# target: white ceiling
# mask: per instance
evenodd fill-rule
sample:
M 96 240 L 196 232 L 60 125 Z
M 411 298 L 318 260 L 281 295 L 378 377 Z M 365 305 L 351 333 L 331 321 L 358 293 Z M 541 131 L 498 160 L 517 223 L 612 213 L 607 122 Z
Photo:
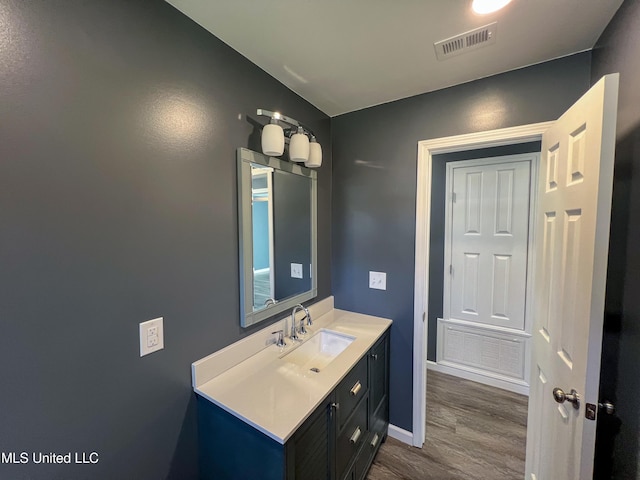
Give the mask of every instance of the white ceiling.
M 471 0 L 166 0 L 267 72 L 327 114 L 332 116 L 438 89 L 591 49 L 623 0 L 515 0 L 500 12 L 483 16 L 476 15 L 470 10 Z M 433 43 L 487 24 L 498 20 L 496 43 L 443 61 L 436 60 Z

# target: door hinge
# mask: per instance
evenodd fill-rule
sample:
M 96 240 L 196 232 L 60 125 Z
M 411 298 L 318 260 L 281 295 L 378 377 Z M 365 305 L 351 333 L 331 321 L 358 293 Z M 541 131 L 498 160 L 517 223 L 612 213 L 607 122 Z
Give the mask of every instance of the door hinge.
M 426 312 L 423 312 L 422 319 L 423 323 L 425 322 L 426 316 Z
M 451 195 L 452 203 L 456 203 L 456 193 L 454 192 L 453 191 Z
M 453 267 L 450 263 L 449 270 L 449 274 L 452 275 L 453 275 Z

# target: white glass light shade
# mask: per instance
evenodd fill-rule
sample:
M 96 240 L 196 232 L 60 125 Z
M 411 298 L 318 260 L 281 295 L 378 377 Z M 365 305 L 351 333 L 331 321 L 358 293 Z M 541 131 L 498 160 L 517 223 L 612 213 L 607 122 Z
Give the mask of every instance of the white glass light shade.
M 499 10 L 504 7 L 512 1 L 510 0 L 473 0 L 472 7 L 473 11 L 478 14 L 486 14 L 494 12 Z
M 273 123 L 264 126 L 262 130 L 261 142 L 262 146 L 262 150 L 265 155 L 272 156 L 279 156 L 283 154 L 285 142 L 283 130 L 281 126 Z
M 292 136 L 290 141 L 289 148 L 289 156 L 291 161 L 296 162 L 306 162 L 309 157 L 309 138 L 303 133 L 301 133 L 301 129 L 299 128 L 297 133 Z
M 320 144 L 313 139 L 309 145 L 309 156 L 308 161 L 304 164 L 310 168 L 317 168 L 321 166 L 322 162 L 322 149 Z

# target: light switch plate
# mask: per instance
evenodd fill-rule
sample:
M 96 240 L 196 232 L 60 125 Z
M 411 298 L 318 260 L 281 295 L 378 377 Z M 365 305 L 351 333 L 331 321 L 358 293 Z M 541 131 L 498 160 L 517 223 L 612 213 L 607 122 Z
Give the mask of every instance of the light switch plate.
M 373 289 L 386 290 L 386 272 L 381 272 L 369 271 L 369 288 Z
M 140 357 L 144 356 L 164 348 L 163 321 L 163 317 L 158 318 L 146 321 L 139 324 L 140 350 Z
M 295 263 L 291 263 L 291 277 L 293 278 L 297 278 L 302 279 L 303 277 L 303 268 L 302 264 Z

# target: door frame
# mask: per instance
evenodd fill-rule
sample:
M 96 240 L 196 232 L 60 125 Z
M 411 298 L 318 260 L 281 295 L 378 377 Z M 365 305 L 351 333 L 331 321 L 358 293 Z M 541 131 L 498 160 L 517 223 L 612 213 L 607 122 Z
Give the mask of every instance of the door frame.
M 413 417 L 411 437 L 412 445 L 421 448 L 425 441 L 427 364 L 426 352 L 427 340 L 428 297 L 429 288 L 428 269 L 430 249 L 430 222 L 432 171 L 433 155 L 454 152 L 537 141 L 541 141 L 542 135 L 555 121 L 551 121 L 467 134 L 418 141 L 417 164 L 415 262 L 414 299 L 413 374 Z

